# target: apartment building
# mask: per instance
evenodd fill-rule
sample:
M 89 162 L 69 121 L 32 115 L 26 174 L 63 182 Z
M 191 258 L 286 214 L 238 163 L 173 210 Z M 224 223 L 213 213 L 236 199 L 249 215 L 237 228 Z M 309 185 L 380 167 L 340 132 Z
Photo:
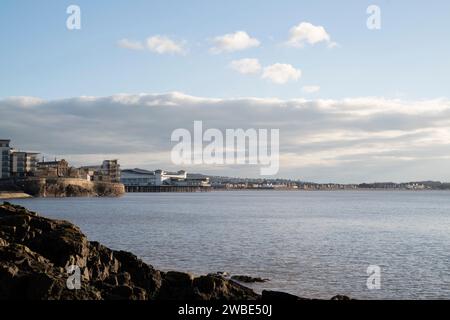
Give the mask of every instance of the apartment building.
M 0 179 L 6 179 L 10 177 L 10 149 L 11 151 L 10 144 L 10 140 L 0 140 Z
M 39 175 L 42 176 L 46 176 L 65 177 L 69 176 L 69 164 L 65 159 L 57 160 L 52 161 L 46 161 L 38 162 L 38 167 Z
M 33 176 L 37 169 L 37 162 L 38 162 L 37 158 L 39 154 L 38 153 L 30 152 L 17 151 L 12 148 L 10 155 L 10 177 L 20 177 Z
M 120 165 L 117 160 L 104 160 L 100 166 L 84 166 L 79 168 L 80 174 L 92 181 L 110 182 L 115 183 L 119 183 L 121 175 Z
M 38 153 L 33 152 L 29 152 L 19 151 L 10 147 L 10 140 L 4 139 L 0 139 L 0 157 L 1 161 L 0 168 L 0 179 L 6 179 L 14 177 L 23 177 L 30 176 L 34 175 L 37 169 L 37 161 Z
M 115 160 L 104 160 L 101 166 L 101 172 L 103 177 L 108 177 L 109 181 L 107 182 L 120 182 L 121 171 L 120 170 L 120 166 L 117 159 L 113 159 Z

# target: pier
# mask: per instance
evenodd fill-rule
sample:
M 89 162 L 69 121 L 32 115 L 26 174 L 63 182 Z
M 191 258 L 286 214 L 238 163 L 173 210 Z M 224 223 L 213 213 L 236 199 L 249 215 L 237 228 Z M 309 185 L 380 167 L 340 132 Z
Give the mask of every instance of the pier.
M 211 186 L 178 186 L 164 185 L 159 186 L 125 186 L 125 191 L 128 193 L 150 193 L 177 192 L 181 193 L 182 192 L 207 192 L 211 191 Z

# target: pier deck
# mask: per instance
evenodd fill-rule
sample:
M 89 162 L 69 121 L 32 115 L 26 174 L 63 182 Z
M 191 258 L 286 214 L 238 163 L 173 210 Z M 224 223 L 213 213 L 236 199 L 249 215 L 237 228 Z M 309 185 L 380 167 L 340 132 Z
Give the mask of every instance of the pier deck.
M 211 187 L 189 186 L 125 186 L 125 191 L 128 193 L 139 193 L 168 192 L 206 192 L 211 191 Z

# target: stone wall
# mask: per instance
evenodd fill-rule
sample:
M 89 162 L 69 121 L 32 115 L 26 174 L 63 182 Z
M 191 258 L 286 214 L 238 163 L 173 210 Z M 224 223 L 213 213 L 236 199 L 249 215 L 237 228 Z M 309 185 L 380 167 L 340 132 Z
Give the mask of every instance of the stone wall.
M 125 194 L 125 189 L 123 184 L 118 183 L 98 182 L 94 182 L 86 180 L 74 178 L 28 178 L 24 180 L 16 181 L 17 186 L 26 193 L 36 197 L 86 197 L 93 196 L 116 197 Z

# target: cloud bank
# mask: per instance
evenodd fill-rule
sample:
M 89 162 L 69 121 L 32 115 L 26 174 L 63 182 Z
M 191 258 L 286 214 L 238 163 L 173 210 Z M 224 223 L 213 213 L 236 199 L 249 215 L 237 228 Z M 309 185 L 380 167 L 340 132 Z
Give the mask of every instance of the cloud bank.
M 163 94 L 117 95 L 106 97 L 81 97 L 58 100 L 46 100 L 30 97 L 17 97 L 0 100 L 0 138 L 12 138 L 14 146 L 24 149 L 40 151 L 49 156 L 64 157 L 76 165 L 97 163 L 105 158 L 119 158 L 123 167 L 130 167 L 179 169 L 170 163 L 170 151 L 173 145 L 170 141 L 171 132 L 178 128 L 192 129 L 193 121 L 202 120 L 205 128 L 217 128 L 221 130 L 228 128 L 255 128 L 280 129 L 280 176 L 322 182 L 402 181 L 409 180 L 437 179 L 450 181 L 450 99 L 441 99 L 414 101 L 369 97 L 334 100 L 318 100 L 297 99 L 289 100 L 250 98 L 228 99 L 215 99 L 190 96 L 180 93 Z M 192 171 L 235 176 L 258 176 L 259 167 L 239 166 L 200 166 L 185 168 Z

